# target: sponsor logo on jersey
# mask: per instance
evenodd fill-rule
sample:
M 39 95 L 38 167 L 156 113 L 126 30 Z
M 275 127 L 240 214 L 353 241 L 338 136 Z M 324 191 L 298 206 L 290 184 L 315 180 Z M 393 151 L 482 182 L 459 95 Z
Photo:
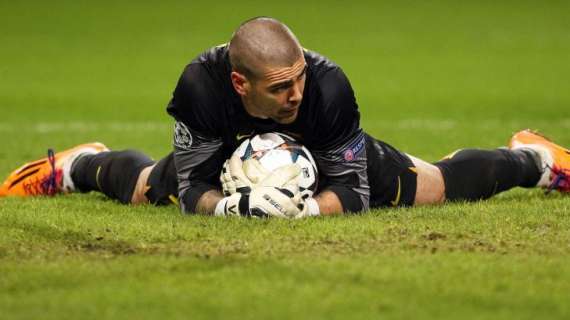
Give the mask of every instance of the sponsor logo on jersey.
M 254 131 L 251 132 L 247 134 L 243 134 L 239 133 L 236 135 L 236 140 L 239 141 L 243 139 L 251 137 L 253 134 L 254 136 Z
M 192 144 L 192 136 L 189 130 L 186 125 L 181 122 L 176 122 L 175 124 L 174 143 L 175 146 L 183 150 L 189 150 Z

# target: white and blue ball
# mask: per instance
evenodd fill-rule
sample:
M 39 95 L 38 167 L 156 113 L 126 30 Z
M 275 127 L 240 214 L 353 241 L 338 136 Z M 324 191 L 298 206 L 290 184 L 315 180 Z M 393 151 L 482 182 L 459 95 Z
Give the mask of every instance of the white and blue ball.
M 282 166 L 293 164 L 299 165 L 301 169 L 301 176 L 299 180 L 299 188 L 303 197 L 312 196 L 317 189 L 318 177 L 317 165 L 308 149 L 289 136 L 281 133 L 271 132 L 256 135 L 243 141 L 235 151 L 240 157 L 242 161 L 249 159 L 258 160 L 262 167 L 270 172 Z

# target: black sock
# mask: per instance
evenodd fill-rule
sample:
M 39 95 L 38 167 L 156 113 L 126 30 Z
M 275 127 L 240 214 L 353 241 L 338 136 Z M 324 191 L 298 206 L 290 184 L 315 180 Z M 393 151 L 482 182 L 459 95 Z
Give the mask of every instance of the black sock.
M 524 187 L 535 187 L 541 175 L 539 155 L 535 151 L 524 149 L 512 150 L 504 149 L 488 150 L 464 149 L 456 153 L 450 158 L 435 163 L 441 170 L 444 178 L 446 199 L 451 201 L 458 200 L 467 200 L 471 201 L 488 198 L 498 193 L 517 186 Z
M 138 177 L 141 171 L 154 163 L 149 157 L 139 152 L 132 150 L 126 150 L 124 151 L 117 151 L 103 152 L 96 154 L 91 154 L 82 156 L 74 162 L 71 171 L 71 177 L 77 189 L 82 192 L 95 191 L 100 191 L 112 199 L 116 199 L 123 203 L 130 203 Z

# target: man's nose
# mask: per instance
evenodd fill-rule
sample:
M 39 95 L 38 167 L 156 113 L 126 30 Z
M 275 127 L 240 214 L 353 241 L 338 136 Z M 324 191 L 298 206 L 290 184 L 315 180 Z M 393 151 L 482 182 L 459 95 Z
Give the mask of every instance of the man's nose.
M 301 100 L 302 96 L 300 88 L 297 84 L 296 84 L 291 87 L 290 95 L 288 100 L 291 102 L 296 102 Z

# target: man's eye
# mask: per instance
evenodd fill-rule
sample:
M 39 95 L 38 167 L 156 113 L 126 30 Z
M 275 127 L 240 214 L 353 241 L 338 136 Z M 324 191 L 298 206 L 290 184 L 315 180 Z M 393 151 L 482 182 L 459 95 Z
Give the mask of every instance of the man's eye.
M 278 88 L 274 88 L 270 90 L 273 93 L 279 93 L 283 92 L 288 88 L 286 87 L 276 87 Z

